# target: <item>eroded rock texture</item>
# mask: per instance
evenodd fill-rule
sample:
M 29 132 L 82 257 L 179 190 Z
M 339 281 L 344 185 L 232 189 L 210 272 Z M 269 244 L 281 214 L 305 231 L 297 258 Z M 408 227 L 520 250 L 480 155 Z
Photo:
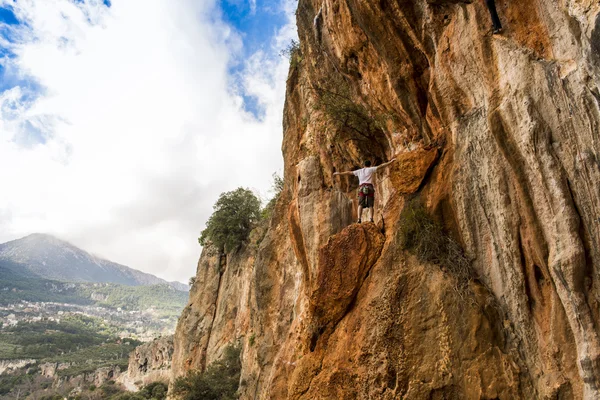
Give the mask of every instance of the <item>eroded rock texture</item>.
M 284 119 L 285 187 L 266 232 L 260 231 L 244 249 L 223 258 L 206 248 L 200 261 L 196 281 L 175 337 L 174 369 L 177 375 L 217 359 L 226 343 L 239 341 L 243 347 L 242 397 L 248 399 L 583 399 L 600 398 L 599 288 L 600 270 L 600 160 L 600 89 L 600 4 L 590 0 L 497 0 L 498 10 L 506 29 L 502 36 L 491 36 L 491 21 L 483 1 L 435 0 L 299 0 L 297 18 L 301 47 L 292 57 Z M 443 266 L 422 264 L 399 247 L 400 212 L 408 199 L 417 195 L 458 242 L 471 262 L 474 279 L 465 290 L 457 290 L 457 278 Z M 357 168 L 366 157 L 378 163 L 395 156 L 400 160 L 377 176 L 377 225 L 354 225 L 357 181 L 333 176 L 333 172 Z
M 150 383 L 160 381 L 160 382 L 169 383 L 171 372 L 171 366 L 174 348 L 173 347 L 173 336 L 165 336 L 154 340 L 136 347 L 129 357 L 129 363 L 127 373 L 123 375 L 118 381 L 124 385 L 130 390 L 136 390 Z

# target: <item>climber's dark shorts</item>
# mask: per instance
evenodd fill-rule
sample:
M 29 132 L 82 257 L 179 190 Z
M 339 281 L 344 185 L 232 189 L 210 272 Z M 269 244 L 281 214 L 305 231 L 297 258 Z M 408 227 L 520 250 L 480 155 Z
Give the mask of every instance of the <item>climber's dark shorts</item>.
M 358 198 L 359 206 L 362 206 L 364 208 L 374 208 L 374 189 L 373 185 L 366 184 L 359 187 L 358 194 Z
M 497 11 L 495 3 L 495 0 L 486 0 L 486 4 L 489 10 L 493 24 L 494 29 L 502 29 L 501 21 L 500 20 Z

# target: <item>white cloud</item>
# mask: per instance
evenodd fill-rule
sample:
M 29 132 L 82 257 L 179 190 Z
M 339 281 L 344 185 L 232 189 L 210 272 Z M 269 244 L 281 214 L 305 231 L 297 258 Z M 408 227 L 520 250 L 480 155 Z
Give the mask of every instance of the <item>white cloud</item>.
M 34 232 L 51 232 L 101 256 L 168 279 L 186 281 L 194 272 L 200 249 L 196 240 L 220 192 L 246 186 L 267 194 L 272 172 L 281 169 L 281 121 L 288 61 L 276 56 L 275 48 L 295 35 L 292 20 L 274 39 L 274 52 L 252 55 L 242 76 L 243 88 L 263 105 L 266 113 L 259 121 L 243 109 L 241 97 L 233 91 L 227 68 L 242 49 L 238 34 L 221 22 L 211 1 L 114 0 L 108 9 L 98 0 L 75 4 L 70 0 L 18 1 L 0 0 L 0 5 L 12 4 L 18 17 L 28 22 L 29 30 L 20 25 L 13 34 L 19 41 L 10 45 L 17 56 L 4 62 L 7 73 L 22 80 L 34 78 L 45 91 L 33 101 L 25 85 L 0 93 L 0 243 Z

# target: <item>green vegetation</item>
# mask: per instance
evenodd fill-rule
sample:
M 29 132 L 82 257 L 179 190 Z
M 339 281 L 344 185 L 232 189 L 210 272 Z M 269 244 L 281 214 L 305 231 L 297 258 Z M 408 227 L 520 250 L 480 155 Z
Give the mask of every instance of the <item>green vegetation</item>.
M 81 364 L 85 366 L 83 372 L 96 369 L 101 366 L 116 365 L 127 365 L 129 352 L 142 342 L 131 339 L 120 340 L 116 337 L 117 329 L 108 325 L 98 318 L 87 317 L 82 315 L 73 315 L 61 319 L 60 323 L 53 321 L 42 321 L 30 323 L 20 323 L 16 326 L 7 328 L 0 332 L 0 359 L 33 359 L 45 362 L 51 362 L 72 363 L 74 367 L 60 372 L 61 375 L 75 375 Z
M 23 300 L 33 302 L 58 302 L 82 305 L 89 305 L 95 303 L 89 297 L 85 297 L 80 294 L 76 288 L 76 284 L 67 284 L 63 282 L 48 280 L 40 278 L 22 271 L 22 267 L 8 261 L 0 261 L 0 305 L 5 305 L 19 302 Z
M 302 61 L 302 53 L 300 48 L 300 44 L 297 40 L 292 39 L 285 49 L 281 50 L 280 55 L 289 59 L 291 68 L 297 68 Z
M 247 238 L 254 225 L 260 218 L 261 205 L 260 201 L 254 193 L 248 189 L 240 188 L 233 191 L 222 193 L 214 206 L 214 212 L 208 220 L 206 228 L 201 233 L 199 240 L 200 245 L 205 245 L 209 240 L 215 246 L 223 251 L 228 252 L 235 251 Z
M 30 385 L 34 379 L 32 375 L 23 372 L 16 374 L 6 374 L 0 375 L 0 398 L 10 393 L 16 387 L 22 385 Z
M 116 400 L 162 400 L 166 399 L 167 392 L 168 388 L 167 384 L 160 382 L 154 382 L 145 386 L 139 391 L 135 393 L 124 392 L 112 383 L 106 383 L 99 388 L 102 395 L 101 399 Z
M 20 322 L 16 325 L 0 324 L 0 360 L 35 359 L 34 366 L 46 362 L 62 364 L 65 368 L 61 368 L 56 372 L 59 377 L 72 377 L 93 372 L 102 367 L 118 367 L 122 370 L 127 370 L 129 353 L 142 342 L 132 339 L 121 339 L 120 335 L 125 331 L 129 334 L 136 334 L 138 329 L 160 332 L 170 325 L 174 325 L 188 299 L 188 293 L 176 290 L 169 285 L 139 286 L 128 286 L 104 283 L 70 283 L 44 279 L 20 270 L 18 265 L 2 261 L 0 265 L 0 305 L 5 307 L 0 313 L 1 318 L 13 313 Z M 68 395 L 73 388 L 68 383 L 55 390 L 51 388 L 53 380 L 40 376 L 38 367 L 29 366 L 0 376 L 0 398 L 34 398 L 105 399 L 128 394 L 112 384 L 100 389 L 91 387 L 80 396 Z M 131 399 L 162 399 L 160 386 L 155 385 L 147 392 L 142 392 Z M 87 316 L 82 313 L 91 313 L 102 317 Z M 40 304 L 41 302 L 58 304 Z
M 284 186 L 284 182 L 283 178 L 276 173 L 272 174 L 273 182 L 271 188 L 271 193 L 273 193 L 273 196 L 263 209 L 260 216 L 264 219 L 268 219 L 270 218 L 275 207 L 275 205 L 283 190 Z
M 240 187 L 234 191 L 222 193 L 214 206 L 214 212 L 209 219 L 206 226 L 197 241 L 202 245 L 211 244 L 222 252 L 231 252 L 236 250 L 243 244 L 251 243 L 256 244 L 261 242 L 268 229 L 268 223 L 284 188 L 284 179 L 275 172 L 272 176 L 273 180 L 270 191 L 273 196 L 261 210 L 261 200 L 251 191 Z M 189 285 L 193 287 L 196 277 L 192 276 L 189 281 Z
M 73 394 L 73 388 L 70 384 L 66 383 L 58 387 L 52 388 L 49 382 L 43 382 L 32 385 L 37 387 L 35 392 L 27 391 L 24 393 L 35 393 L 26 398 L 45 400 L 61 400 L 65 399 L 72 400 L 165 400 L 168 388 L 167 384 L 160 382 L 153 382 L 143 387 L 140 391 L 133 393 L 125 391 L 112 380 L 106 382 L 99 387 L 92 384 L 88 388 L 84 387 L 79 390 L 79 394 Z M 21 399 L 25 397 L 22 390 Z M 16 397 L 12 395 L 11 399 Z M 48 389 L 44 391 L 41 389 Z
M 350 134 L 351 138 L 371 143 L 378 144 L 377 138 L 382 137 L 385 126 L 384 118 L 377 116 L 372 116 L 364 105 L 354 100 L 351 88 L 349 84 L 343 76 L 339 74 L 334 74 L 329 76 L 316 87 L 317 97 L 316 109 L 325 113 L 338 129 L 338 135 L 346 131 Z
M 12 373 L 0 375 L 0 399 L 4 395 L 14 396 L 17 392 L 24 398 L 33 392 L 50 388 L 53 380 L 41 377 L 36 363 L 56 363 L 65 364 L 69 367 L 57 371 L 58 377 L 71 377 L 93 372 L 102 367 L 119 367 L 123 370 L 127 369 L 129 355 L 141 342 L 131 339 L 120 339 L 117 335 L 117 328 L 106 323 L 101 319 L 79 315 L 72 315 L 61 318 L 60 322 L 44 320 L 30 323 L 20 323 L 13 327 L 4 328 L 0 333 L 0 359 L 35 359 L 34 367 L 28 366 Z M 45 394 L 49 399 L 66 397 L 66 392 Z M 99 390 L 97 397 L 88 397 L 102 399 L 109 397 L 101 395 Z M 95 387 L 89 391 L 96 391 Z M 118 387 L 117 392 L 122 393 Z
M 240 348 L 232 346 L 228 346 L 225 350 L 223 357 L 220 360 L 213 362 L 203 374 L 197 371 L 191 372 L 186 376 L 176 380 L 173 389 L 174 394 L 182 400 L 195 400 L 199 399 L 222 400 L 232 400 L 238 398 L 237 392 L 239 385 L 241 369 L 240 354 Z
M 70 283 L 48 280 L 36 277 L 16 275 L 9 271 L 0 268 L 0 273 L 6 271 L 8 275 L 0 275 L 0 305 L 6 305 L 18 303 L 22 301 L 37 302 L 49 302 L 82 305 L 97 305 L 114 309 L 121 308 L 128 311 L 143 310 L 153 307 L 158 314 L 158 318 L 169 317 L 174 319 L 178 318 L 188 299 L 188 293 L 177 290 L 168 285 L 164 284 L 149 286 L 130 286 L 108 283 Z M 105 300 L 93 300 L 92 295 Z
M 421 261 L 440 265 L 457 279 L 458 290 L 464 290 L 475 275 L 459 243 L 449 236 L 440 223 L 435 220 L 419 200 L 415 199 L 406 204 L 401 214 L 400 237 L 400 247 L 411 252 Z
M 133 340 L 128 340 L 121 343 L 107 343 L 82 349 L 66 355 L 52 357 L 49 361 L 54 361 L 64 363 L 72 363 L 72 366 L 66 369 L 58 371 L 58 376 L 75 376 L 96 371 L 99 368 L 117 366 L 123 371 L 128 368 L 128 355 L 141 343 Z
M 162 400 L 166 398 L 168 387 L 167 385 L 161 382 L 155 382 L 145 386 L 143 389 L 138 392 L 142 399 L 151 399 Z
M 365 159 L 378 160 L 385 160 L 389 151 L 387 138 L 385 133 L 388 129 L 388 123 L 396 124 L 397 118 L 396 114 L 392 112 L 379 112 L 369 104 L 364 102 L 357 91 L 350 85 L 348 76 L 339 72 L 336 67 L 336 72 L 331 73 L 318 80 L 313 88 L 316 95 L 316 100 L 313 106 L 314 111 L 322 115 L 323 121 L 331 127 L 325 145 L 333 149 L 337 147 L 337 152 L 345 159 L 358 157 L 361 161 Z M 354 147 L 356 152 L 347 152 Z M 352 70 L 345 73 L 352 74 Z
M 104 296 L 107 300 L 99 301 L 97 305 L 113 308 L 121 308 L 128 311 L 137 310 L 144 310 L 152 307 L 156 309 L 160 317 L 165 316 L 179 316 L 188 299 L 189 293 L 177 290 L 168 285 L 164 284 L 149 286 L 128 286 L 113 284 L 85 284 L 80 287 L 80 291 L 83 296 L 91 297 L 92 293 Z

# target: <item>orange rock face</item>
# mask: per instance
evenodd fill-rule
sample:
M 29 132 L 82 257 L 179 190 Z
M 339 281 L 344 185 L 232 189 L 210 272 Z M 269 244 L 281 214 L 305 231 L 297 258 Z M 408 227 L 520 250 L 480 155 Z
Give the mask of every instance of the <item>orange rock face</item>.
M 349 227 L 339 234 L 332 237 L 324 247 L 320 249 L 317 275 L 315 281 L 311 282 L 310 305 L 310 312 L 313 322 L 319 330 L 332 329 L 347 312 L 348 308 L 355 299 L 358 292 L 371 268 L 380 256 L 384 241 L 383 237 L 374 224 L 356 225 Z
M 600 399 L 600 246 L 600 105 L 600 4 L 590 0 L 496 0 L 498 11 L 505 28 L 503 35 L 492 35 L 490 17 L 484 1 L 436 0 L 299 0 L 297 16 L 300 46 L 289 72 L 284 120 L 285 187 L 270 222 L 246 247 L 220 261 L 206 248 L 199 264 L 197 280 L 175 336 L 174 371 L 176 376 L 216 359 L 226 344 L 237 341 L 243 346 L 242 399 Z M 447 266 L 422 263 L 401 248 L 402 207 L 416 196 L 463 248 L 472 268 L 472 279 L 465 289 Z M 376 225 L 351 225 L 356 218 L 356 179 L 333 176 L 334 172 L 358 168 L 366 158 L 379 164 L 394 156 L 398 162 L 376 173 Z

